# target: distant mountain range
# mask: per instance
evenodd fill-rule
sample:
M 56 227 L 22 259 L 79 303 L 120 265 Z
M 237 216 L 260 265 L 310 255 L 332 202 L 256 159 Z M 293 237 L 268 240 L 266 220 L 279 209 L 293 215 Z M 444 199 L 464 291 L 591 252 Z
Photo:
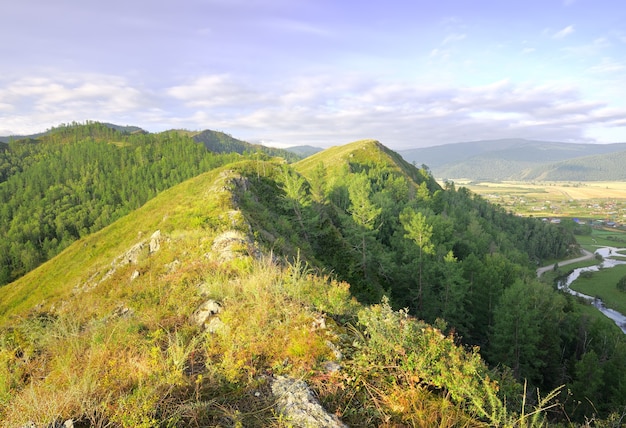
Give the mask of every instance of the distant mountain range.
M 12 140 L 36 139 L 54 132 L 57 128 L 54 127 L 43 132 L 33 134 L 25 135 L 20 135 L 0 136 L 0 143 L 8 143 Z M 122 133 L 132 134 L 138 132 L 145 133 L 148 132 L 139 127 L 135 126 L 124 126 L 108 123 L 100 123 L 107 127 Z M 61 124 L 59 127 L 61 128 L 69 126 L 79 126 L 79 123 L 74 122 L 70 124 Z M 87 121 L 86 125 L 91 122 L 92 121 Z
M 623 166 L 626 158 L 626 143 L 604 144 L 582 144 L 516 139 L 503 139 L 449 144 L 431 147 L 403 150 L 397 151 L 408 161 L 421 165 L 426 164 L 436 177 L 444 179 L 501 180 L 585 181 L 620 180 L 626 179 L 626 170 Z
M 290 161 L 294 161 L 302 158 L 322 150 L 307 146 L 295 147 L 289 150 L 269 147 L 257 144 L 253 144 L 237 139 L 226 133 L 212 130 L 196 131 L 172 130 L 178 133 L 184 134 L 190 137 L 197 143 L 201 143 L 210 151 L 216 153 L 236 153 L 243 154 L 247 152 L 252 153 L 261 152 L 269 156 L 276 157 L 282 157 Z M 1 143 L 8 143 L 13 140 L 37 140 L 47 135 L 54 133 L 61 128 L 71 127 L 79 127 L 83 124 L 75 123 L 67 125 L 63 124 L 40 133 L 24 135 L 0 136 L 0 150 L 7 146 Z M 149 133 L 138 126 L 122 126 L 109 123 L 98 123 L 123 134 Z M 87 121 L 86 125 L 96 122 Z
M 462 179 L 496 181 L 506 180 L 529 181 L 605 181 L 626 180 L 626 143 L 602 144 L 583 144 L 517 139 L 502 139 L 465 142 L 397 151 L 405 160 L 418 166 L 426 165 L 437 179 Z M 231 152 L 261 152 L 270 156 L 280 156 L 291 161 L 310 156 L 324 149 L 311 146 L 296 146 L 283 149 L 272 148 L 239 140 L 225 133 L 211 130 L 204 131 L 186 131 L 194 141 L 204 144 L 208 150 L 218 153 Z M 53 132 L 55 127 L 42 133 L 20 136 L 0 136 L 0 151 L 10 140 L 27 139 L 36 139 Z M 123 133 L 147 133 L 142 128 L 134 126 L 123 126 L 105 123 L 104 125 Z

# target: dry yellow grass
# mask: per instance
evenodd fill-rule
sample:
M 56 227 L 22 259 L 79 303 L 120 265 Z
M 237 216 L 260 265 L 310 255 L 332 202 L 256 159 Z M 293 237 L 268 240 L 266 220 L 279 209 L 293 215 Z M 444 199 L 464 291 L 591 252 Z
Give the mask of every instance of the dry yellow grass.
M 529 197 L 537 197 L 546 198 L 551 196 L 555 199 L 568 199 L 577 200 L 609 198 L 614 199 L 626 199 L 626 182 L 586 182 L 582 183 L 562 182 L 515 182 L 511 181 L 495 182 L 488 182 L 472 183 L 459 181 L 455 182 L 460 186 L 466 187 L 478 194 L 487 194 L 493 191 L 500 193 L 507 191 L 512 194 L 523 194 Z

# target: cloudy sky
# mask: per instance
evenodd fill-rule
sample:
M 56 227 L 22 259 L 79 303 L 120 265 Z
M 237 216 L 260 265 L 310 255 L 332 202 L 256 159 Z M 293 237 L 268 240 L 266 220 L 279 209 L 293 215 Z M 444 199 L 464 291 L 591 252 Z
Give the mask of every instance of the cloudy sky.
M 626 142 L 626 3 L 617 0 L 327 0 L 4 0 L 0 6 L 0 135 L 35 133 L 65 122 L 92 120 L 139 126 L 153 132 L 174 128 L 222 130 L 247 141 L 292 145 L 308 144 L 325 147 L 371 137 L 395 149 L 486 139 L 521 138 L 575 142 Z

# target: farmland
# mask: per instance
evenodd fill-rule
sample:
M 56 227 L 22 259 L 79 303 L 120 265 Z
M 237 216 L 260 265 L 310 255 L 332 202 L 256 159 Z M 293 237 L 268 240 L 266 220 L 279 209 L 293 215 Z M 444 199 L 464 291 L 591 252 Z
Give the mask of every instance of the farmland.
M 460 180 L 455 182 L 456 187 L 465 187 L 493 203 L 501 206 L 514 213 L 525 216 L 553 218 L 564 217 L 574 217 L 622 223 L 626 222 L 626 182 L 515 182 L 511 181 L 493 182 L 476 182 Z

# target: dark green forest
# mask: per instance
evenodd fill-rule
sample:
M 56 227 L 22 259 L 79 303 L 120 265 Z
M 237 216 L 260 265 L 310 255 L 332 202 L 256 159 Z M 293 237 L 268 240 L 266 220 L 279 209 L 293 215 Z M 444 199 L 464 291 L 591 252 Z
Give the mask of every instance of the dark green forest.
M 237 167 L 246 178 L 246 185 L 236 190 L 241 210 L 257 242 L 279 255 L 305 261 L 310 268 L 326 272 L 349 283 L 351 292 L 362 304 L 379 303 L 387 298 L 396 309 L 407 308 L 410 315 L 432 324 L 468 348 L 477 349 L 490 365 L 493 378 L 500 382 L 502 394 L 522 400 L 522 385 L 527 381 L 528 403 L 561 386 L 560 404 L 550 416 L 554 421 L 583 421 L 592 415 L 607 419 L 626 410 L 626 340 L 620 330 L 607 321 L 588 316 L 576 300 L 537 280 L 535 269 L 546 262 L 576 255 L 579 249 L 569 229 L 535 219 L 518 217 L 449 181 L 439 186 L 426 165 L 418 169 L 379 143 L 368 141 L 326 150 L 294 164 L 268 158 L 275 153 L 255 153 L 245 145 L 244 156 L 228 150 L 242 151 L 236 143 L 224 150 L 207 150 L 206 143 L 218 144 L 221 134 L 205 134 L 205 139 L 195 140 L 189 133 L 172 131 L 157 134 L 123 132 L 98 123 L 60 127 L 40 138 L 12 141 L 0 154 L 0 285 L 28 272 L 76 240 L 98 230 L 145 203 L 161 191 L 210 169 L 239 160 Z
M 5 150 L 0 151 L 0 285 L 14 280 L 55 255 L 79 238 L 98 230 L 140 206 L 161 191 L 194 176 L 239 158 L 237 153 L 213 153 L 187 135 L 175 131 L 156 134 L 123 132 L 101 123 L 90 123 L 83 125 L 75 124 L 59 127 L 37 139 L 24 139 L 10 142 Z
M 248 143 L 235 138 L 228 134 L 222 132 L 210 130 L 206 130 L 193 135 L 193 140 L 203 144 L 210 151 L 216 153 L 232 153 L 249 154 L 261 152 L 269 156 L 277 157 L 281 157 L 289 161 L 295 161 L 301 158 L 299 154 L 286 150 Z
M 581 420 L 592 414 L 608 417 L 613 412 L 623 413 L 626 400 L 626 374 L 619 368 L 626 366 L 626 341 L 623 334 L 609 321 L 586 316 L 574 298 L 538 281 L 534 270 L 546 260 L 565 258 L 579 251 L 573 235 L 564 228 L 534 219 L 518 217 L 451 183 L 442 188 L 432 178 L 427 168 L 417 169 L 381 154 L 359 159 L 359 150 L 341 167 L 326 167 L 323 156 L 314 168 L 295 163 L 295 171 L 286 167 L 274 171 L 275 176 L 264 179 L 250 170 L 251 194 L 264 196 L 252 198 L 241 195 L 258 238 L 280 253 L 299 251 L 310 256 L 309 263 L 331 271 L 350 283 L 352 292 L 362 303 L 376 303 L 388 295 L 396 308 L 408 308 L 409 313 L 456 336 L 459 342 L 469 347 L 478 346 L 505 390 L 509 386 L 522 396 L 520 385 L 527 381 L 530 401 L 537 389 L 544 394 L 563 385 L 560 407 L 553 413 L 554 420 Z

